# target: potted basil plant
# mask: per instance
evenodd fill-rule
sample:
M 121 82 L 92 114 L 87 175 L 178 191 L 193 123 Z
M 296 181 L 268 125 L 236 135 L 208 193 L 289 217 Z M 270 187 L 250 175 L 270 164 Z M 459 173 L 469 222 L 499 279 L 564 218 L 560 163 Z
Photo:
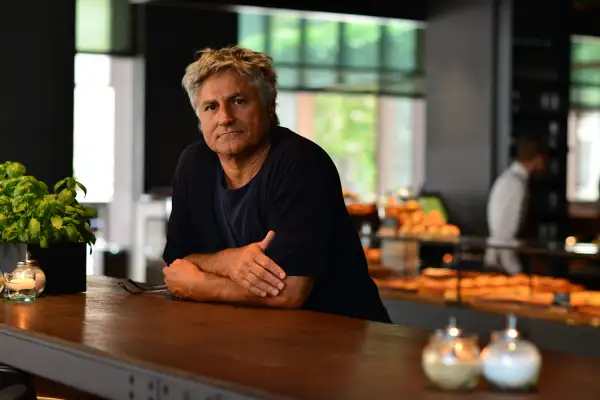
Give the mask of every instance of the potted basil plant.
M 54 185 L 52 193 L 44 182 L 39 181 L 33 176 L 27 175 L 25 166 L 17 162 L 8 161 L 0 165 L 0 272 L 13 272 L 17 262 L 30 257 L 38 261 L 46 276 L 46 288 L 44 293 L 48 294 L 81 292 L 86 290 L 86 270 L 87 246 L 95 243 L 96 238 L 90 227 L 90 220 L 96 216 L 95 209 L 81 205 L 76 199 L 77 190 L 87 193 L 85 186 L 72 177 L 65 178 Z

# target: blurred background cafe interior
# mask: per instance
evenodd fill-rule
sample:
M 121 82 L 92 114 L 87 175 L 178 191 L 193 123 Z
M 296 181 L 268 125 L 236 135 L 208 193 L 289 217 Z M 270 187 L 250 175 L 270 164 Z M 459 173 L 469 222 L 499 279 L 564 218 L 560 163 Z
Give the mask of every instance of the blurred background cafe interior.
M 87 273 L 161 284 L 166 223 L 169 216 L 171 179 L 180 152 L 201 134 L 180 83 L 185 69 L 200 49 L 234 44 L 269 53 L 279 74 L 278 114 L 282 124 L 321 145 L 338 167 L 349 211 L 362 238 L 373 278 L 387 291 L 433 292 L 443 296 L 455 296 L 443 288 L 424 285 L 416 279 L 425 269 L 463 270 L 466 275 L 486 271 L 485 254 L 490 247 L 487 211 L 490 192 L 496 179 L 515 161 L 519 136 L 535 134 L 548 150 L 546 173 L 528 183 L 534 230 L 529 239 L 508 245 L 514 252 L 530 255 L 523 272 L 564 290 L 600 290 L 600 215 L 600 1 L 512 1 L 510 9 L 495 8 L 498 2 L 454 0 L 388 2 L 320 2 L 317 10 L 302 1 L 173 1 L 83 0 L 54 2 L 40 0 L 25 2 L 5 2 L 0 7 L 3 50 L 1 69 L 4 73 L 0 112 L 0 159 L 22 162 L 39 180 L 51 182 L 73 174 L 88 187 L 87 196 L 78 196 L 79 201 L 98 209 L 92 225 L 98 239 L 87 261 Z M 1 18 L 21 14 L 21 19 Z

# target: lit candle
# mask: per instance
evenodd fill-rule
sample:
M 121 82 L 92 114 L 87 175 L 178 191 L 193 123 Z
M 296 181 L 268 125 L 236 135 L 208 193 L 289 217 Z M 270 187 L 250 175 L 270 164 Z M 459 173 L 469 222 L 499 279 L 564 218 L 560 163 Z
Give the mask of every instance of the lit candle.
M 31 278 L 15 278 L 15 279 L 8 281 L 4 282 L 7 289 L 17 291 L 26 290 L 35 288 L 35 280 Z

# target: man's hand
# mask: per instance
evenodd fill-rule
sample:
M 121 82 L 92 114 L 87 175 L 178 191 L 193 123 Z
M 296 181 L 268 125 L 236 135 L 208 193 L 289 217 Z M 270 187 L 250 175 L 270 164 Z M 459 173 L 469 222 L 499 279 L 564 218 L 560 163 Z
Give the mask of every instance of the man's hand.
M 257 296 L 264 297 L 268 295 L 277 296 L 285 288 L 284 278 L 286 277 L 284 270 L 268 257 L 264 253 L 276 235 L 273 231 L 269 231 L 265 238 L 261 242 L 253 243 L 241 248 L 232 250 L 231 264 L 227 268 L 227 274 L 231 280 L 237 283 L 250 291 Z
M 179 298 L 186 298 L 190 297 L 194 281 L 202 277 L 202 272 L 198 269 L 196 265 L 189 261 L 181 259 L 177 259 L 169 266 L 163 268 L 164 279 L 165 283 L 168 287 L 169 291 Z

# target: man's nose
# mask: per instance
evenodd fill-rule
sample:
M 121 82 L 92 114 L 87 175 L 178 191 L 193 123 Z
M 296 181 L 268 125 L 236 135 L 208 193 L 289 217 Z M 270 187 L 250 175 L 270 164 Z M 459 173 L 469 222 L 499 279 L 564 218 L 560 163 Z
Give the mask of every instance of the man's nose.
M 222 125 L 230 125 L 236 120 L 233 116 L 229 107 L 221 107 L 220 110 L 219 119 L 219 123 Z

